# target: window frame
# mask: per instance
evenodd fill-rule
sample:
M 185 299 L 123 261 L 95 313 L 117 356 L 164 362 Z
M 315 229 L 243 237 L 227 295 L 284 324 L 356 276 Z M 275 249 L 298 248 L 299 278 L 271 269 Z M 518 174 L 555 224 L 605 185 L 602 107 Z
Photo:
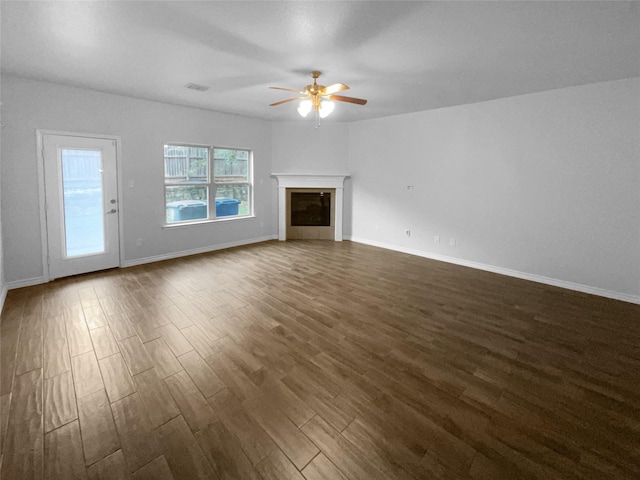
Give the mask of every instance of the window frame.
M 254 190 L 253 179 L 253 150 L 246 148 L 232 147 L 213 145 L 195 144 L 183 142 L 163 142 L 163 194 L 164 216 L 163 227 L 167 228 L 208 223 L 232 221 L 255 217 L 254 212 L 254 203 L 253 194 Z M 166 155 L 166 147 L 202 148 L 207 150 L 207 180 L 190 183 L 184 182 L 167 182 Z M 185 187 L 188 186 L 202 186 L 206 188 L 207 218 L 189 219 L 169 222 L 167 216 L 167 187 Z M 215 150 L 233 150 L 247 152 L 247 181 L 216 182 L 215 177 L 214 154 Z M 218 188 L 226 186 L 245 186 L 246 190 L 248 212 L 244 214 L 216 216 L 216 200 Z

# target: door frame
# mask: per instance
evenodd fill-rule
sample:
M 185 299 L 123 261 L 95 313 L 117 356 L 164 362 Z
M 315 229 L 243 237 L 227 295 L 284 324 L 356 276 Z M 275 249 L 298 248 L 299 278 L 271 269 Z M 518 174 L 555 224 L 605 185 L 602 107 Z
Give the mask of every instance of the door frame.
M 115 142 L 116 153 L 117 183 L 117 203 L 119 212 L 118 217 L 118 233 L 119 267 L 122 267 L 124 260 L 123 214 L 124 210 L 122 200 L 122 190 L 123 184 L 122 180 L 121 149 L 121 140 L 120 136 L 75 132 L 36 129 L 36 147 L 38 179 L 40 224 L 42 255 L 43 281 L 45 283 L 50 281 L 49 256 L 48 248 L 49 244 L 46 214 L 46 206 L 45 175 L 44 168 L 45 164 L 43 139 L 44 135 L 55 135 L 88 138 L 94 138 L 104 140 L 111 140 Z

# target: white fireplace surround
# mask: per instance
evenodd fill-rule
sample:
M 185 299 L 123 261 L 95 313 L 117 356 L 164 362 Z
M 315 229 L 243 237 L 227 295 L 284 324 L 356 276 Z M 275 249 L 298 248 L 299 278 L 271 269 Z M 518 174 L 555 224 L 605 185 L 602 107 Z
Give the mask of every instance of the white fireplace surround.
M 287 217 L 286 212 L 286 188 L 308 188 L 335 189 L 335 212 L 334 216 L 335 224 L 335 241 L 342 241 L 343 221 L 343 201 L 344 179 L 349 177 L 349 174 L 303 174 L 275 173 L 271 175 L 277 178 L 278 182 L 278 239 L 282 241 L 286 240 L 286 233 L 287 229 L 286 220 Z

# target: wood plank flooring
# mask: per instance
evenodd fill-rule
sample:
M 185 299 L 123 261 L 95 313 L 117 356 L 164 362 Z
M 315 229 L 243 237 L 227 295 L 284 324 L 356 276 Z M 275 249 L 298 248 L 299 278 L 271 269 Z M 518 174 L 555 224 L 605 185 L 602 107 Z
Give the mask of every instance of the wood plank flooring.
M 0 433 L 2 478 L 11 479 L 307 480 L 444 479 L 640 479 L 640 306 L 633 305 L 348 242 L 291 241 L 270 242 L 135 267 L 79 276 L 9 292 L 1 318 Z

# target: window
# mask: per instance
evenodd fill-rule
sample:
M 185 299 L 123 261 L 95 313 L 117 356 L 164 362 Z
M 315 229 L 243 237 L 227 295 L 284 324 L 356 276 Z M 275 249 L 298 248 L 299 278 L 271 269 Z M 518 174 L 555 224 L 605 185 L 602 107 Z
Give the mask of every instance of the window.
M 225 148 L 181 145 L 164 145 L 164 152 L 166 224 L 170 224 L 239 217 L 251 215 L 251 154 L 250 150 Z

